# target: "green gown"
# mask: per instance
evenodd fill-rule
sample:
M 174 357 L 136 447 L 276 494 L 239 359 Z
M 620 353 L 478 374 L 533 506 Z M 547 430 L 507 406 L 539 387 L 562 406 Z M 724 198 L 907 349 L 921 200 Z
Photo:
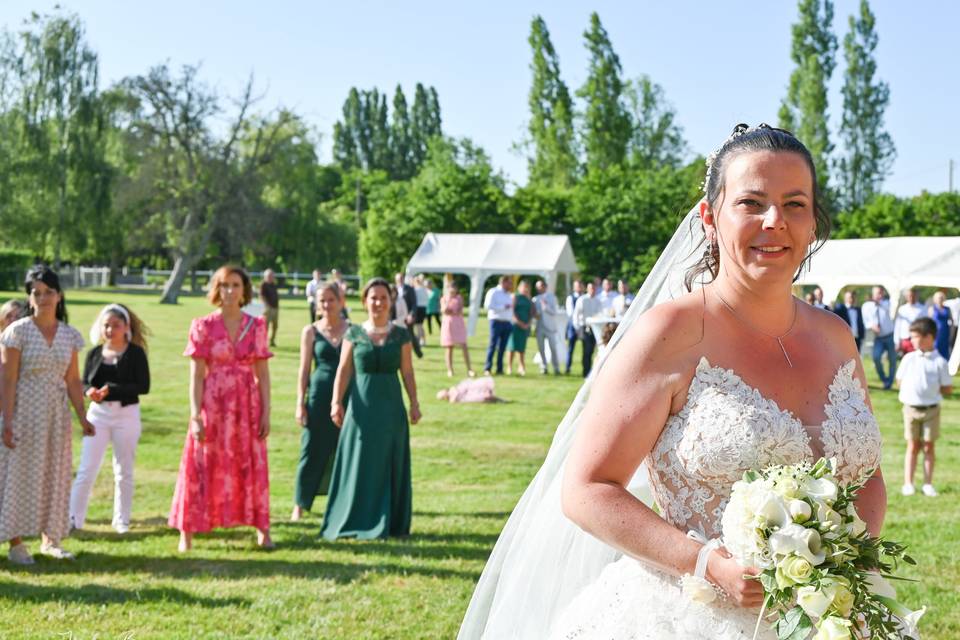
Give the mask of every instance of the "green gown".
M 525 352 L 527 339 L 530 333 L 529 328 L 525 329 L 521 329 L 518 325 L 514 324 L 507 345 L 506 350 L 520 352 Z M 523 295 L 515 294 L 514 311 L 514 315 L 520 320 L 529 325 L 532 311 L 532 302 L 530 298 Z
M 362 327 L 355 325 L 348 329 L 345 338 L 352 343 L 355 374 L 337 449 L 326 512 L 320 535 L 329 540 L 344 537 L 370 539 L 409 534 L 412 511 L 412 496 L 409 427 L 398 374 L 403 346 L 410 341 L 410 333 L 404 328 L 393 325 L 382 347 L 375 345 Z
M 296 504 L 306 510 L 311 510 L 315 496 L 327 494 L 331 471 L 340 431 L 329 417 L 334 381 L 340 356 L 340 346 L 335 347 L 314 327 L 314 344 L 313 348 L 314 366 L 310 379 L 306 401 L 307 423 L 301 434 L 301 452 L 296 476 L 295 495 Z

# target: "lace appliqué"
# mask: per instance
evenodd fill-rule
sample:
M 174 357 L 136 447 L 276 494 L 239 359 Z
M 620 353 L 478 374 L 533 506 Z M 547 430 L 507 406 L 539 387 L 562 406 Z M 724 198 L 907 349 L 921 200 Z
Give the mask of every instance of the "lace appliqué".
M 881 456 L 881 438 L 877 422 L 865 403 L 865 393 L 860 383 L 854 376 L 855 361 L 851 360 L 840 369 L 829 389 L 829 400 L 825 408 L 827 418 L 823 425 L 821 438 L 825 457 L 837 459 L 837 477 L 840 482 L 847 483 L 859 480 L 879 467 Z

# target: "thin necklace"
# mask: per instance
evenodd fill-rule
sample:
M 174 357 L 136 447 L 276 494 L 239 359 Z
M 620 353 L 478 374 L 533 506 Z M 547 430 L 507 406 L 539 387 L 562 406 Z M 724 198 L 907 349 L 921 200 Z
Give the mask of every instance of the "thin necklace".
M 723 305 L 736 319 L 750 328 L 754 331 L 776 341 L 780 347 L 783 354 L 790 368 L 794 368 L 792 362 L 782 342 L 782 338 L 786 337 L 794 328 L 797 317 L 797 309 L 796 298 L 794 298 L 793 312 L 793 317 L 790 327 L 784 333 L 779 336 L 772 335 L 758 328 L 740 316 L 730 304 L 723 297 L 712 286 L 711 289 Z

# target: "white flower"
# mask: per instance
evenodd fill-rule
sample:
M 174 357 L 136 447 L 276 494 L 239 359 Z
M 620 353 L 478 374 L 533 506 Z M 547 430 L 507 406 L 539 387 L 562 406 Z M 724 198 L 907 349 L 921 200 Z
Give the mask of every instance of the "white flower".
M 846 516 L 853 518 L 852 522 L 848 525 L 851 535 L 855 537 L 858 536 L 866 530 L 866 524 L 859 516 L 852 502 L 847 505 Z
M 798 497 L 801 489 L 800 484 L 796 479 L 788 475 L 786 475 L 776 480 L 775 489 L 778 494 L 788 499 Z
M 820 618 L 825 613 L 832 603 L 832 595 L 825 592 L 812 585 L 800 587 L 797 591 L 797 604 L 812 618 Z
M 816 518 L 820 525 L 821 531 L 830 531 L 840 527 L 842 523 L 842 516 L 824 502 L 818 500 Z
M 817 628 L 817 632 L 812 640 L 848 640 L 852 638 L 850 629 L 852 625 L 851 621 L 834 616 L 829 616 L 821 621 Z
M 831 504 L 837 499 L 838 489 L 836 483 L 830 475 L 826 475 L 818 479 L 809 477 L 804 481 L 802 489 L 806 495 L 819 501 L 824 501 Z
M 683 594 L 691 601 L 706 604 L 715 600 L 717 594 L 712 584 L 706 579 L 689 574 L 685 574 L 680 579 Z
M 901 629 L 906 636 L 914 638 L 919 638 L 920 636 L 918 628 L 919 619 L 926 613 L 926 605 L 919 610 L 914 611 L 902 617 L 901 620 L 902 624 Z
M 811 565 L 816 566 L 822 563 L 826 557 L 822 547 L 822 542 L 819 533 L 813 529 L 808 529 L 802 526 L 791 522 L 770 535 L 769 544 L 773 554 L 785 556 L 794 553 L 808 561 Z
M 810 518 L 812 514 L 811 506 L 805 500 L 792 499 L 788 504 L 788 510 L 794 522 L 800 523 L 804 522 Z
M 875 572 L 868 572 L 866 575 L 866 581 L 870 592 L 877 595 L 893 599 L 896 599 L 896 591 L 889 581 L 884 578 L 879 574 Z
M 810 581 L 813 573 L 813 567 L 810 562 L 805 559 L 795 555 L 790 555 L 780 561 L 777 566 L 775 577 L 777 584 L 780 589 L 784 589 L 792 586 L 796 584 L 804 584 Z
M 810 617 L 815 618 L 823 617 L 825 613 L 829 610 L 845 617 L 849 616 L 853 606 L 854 598 L 846 579 L 841 577 L 829 577 L 821 581 L 819 587 L 812 585 L 800 587 L 797 591 L 797 603 Z

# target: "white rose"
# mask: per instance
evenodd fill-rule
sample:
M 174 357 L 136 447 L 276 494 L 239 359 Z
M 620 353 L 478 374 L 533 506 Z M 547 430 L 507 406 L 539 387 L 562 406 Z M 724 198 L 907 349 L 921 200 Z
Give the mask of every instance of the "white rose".
M 802 526 L 791 522 L 772 534 L 769 539 L 770 548 L 774 554 L 784 556 L 794 553 L 808 561 L 811 565 L 816 566 L 824 562 L 825 553 L 822 549 L 821 537 L 815 529 L 808 529 Z
M 810 518 L 812 514 L 812 510 L 810 505 L 805 500 L 793 499 L 788 504 L 788 509 L 791 516 L 794 521 L 800 523 L 804 522 Z
M 694 602 L 705 604 L 712 602 L 716 597 L 716 592 L 712 584 L 704 578 L 697 577 L 690 574 L 686 574 L 680 578 L 683 594 L 689 599 Z
M 776 583 L 781 590 L 792 586 L 796 584 L 804 584 L 810 581 L 813 571 L 813 566 L 805 559 L 795 555 L 791 555 L 784 558 L 778 563 L 775 574 Z
M 819 501 L 825 501 L 831 504 L 836 500 L 838 491 L 837 485 L 829 475 L 818 479 L 811 478 L 807 478 L 803 485 L 803 490 L 805 494 Z
M 852 637 L 850 629 L 852 625 L 851 621 L 834 616 L 829 616 L 821 621 L 817 627 L 817 632 L 812 640 L 850 640 Z
M 778 494 L 786 498 L 796 498 L 800 492 L 800 484 L 794 477 L 786 476 L 776 480 L 775 489 Z
M 820 618 L 825 613 L 832 603 L 832 593 L 826 593 L 822 590 L 812 585 L 800 587 L 797 591 L 797 605 L 801 607 L 807 615 L 813 618 Z

